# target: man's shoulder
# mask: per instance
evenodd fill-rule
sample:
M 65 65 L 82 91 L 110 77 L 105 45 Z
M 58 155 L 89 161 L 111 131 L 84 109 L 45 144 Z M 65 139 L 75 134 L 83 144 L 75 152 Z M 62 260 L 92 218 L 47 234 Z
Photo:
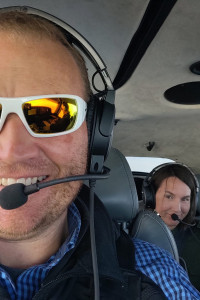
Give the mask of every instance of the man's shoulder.
M 143 240 L 138 239 L 134 238 L 132 238 L 133 243 L 134 243 L 136 254 L 139 253 L 148 253 L 148 256 L 150 252 L 151 253 L 154 255 L 152 258 L 154 257 L 157 258 L 161 256 L 165 256 L 169 258 L 173 259 L 171 253 L 166 250 L 156 245 Z
M 154 244 L 138 239 L 132 239 L 133 243 L 134 243 L 135 253 L 135 258 L 136 268 L 141 270 L 141 268 L 146 268 L 146 266 L 150 265 L 154 266 L 154 270 L 158 272 L 162 272 L 161 271 L 160 267 L 165 274 L 166 270 L 166 266 L 171 269 L 172 268 L 174 273 L 176 273 L 180 272 L 180 268 L 181 268 L 180 264 L 172 257 L 171 253 L 166 250 L 161 248 Z

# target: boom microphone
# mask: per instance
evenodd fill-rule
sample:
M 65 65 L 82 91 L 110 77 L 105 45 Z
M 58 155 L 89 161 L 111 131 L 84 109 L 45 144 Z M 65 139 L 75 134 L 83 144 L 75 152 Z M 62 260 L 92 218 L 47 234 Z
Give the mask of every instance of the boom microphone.
M 0 193 L 0 205 L 3 209 L 10 210 L 15 209 L 23 205 L 27 202 L 28 198 L 28 195 L 38 192 L 41 189 L 58 184 L 72 181 L 87 180 L 93 180 L 106 179 L 110 176 L 109 172 L 110 170 L 106 167 L 105 166 L 102 174 L 89 174 L 73 176 L 61 178 L 45 182 L 36 183 L 31 185 L 27 186 L 21 183 L 17 183 L 4 187 Z
M 177 214 L 175 214 L 175 213 L 171 215 L 171 217 L 175 222 L 176 220 L 185 225 L 190 226 L 195 226 L 196 224 L 197 223 L 190 224 L 183 221 L 179 218 Z

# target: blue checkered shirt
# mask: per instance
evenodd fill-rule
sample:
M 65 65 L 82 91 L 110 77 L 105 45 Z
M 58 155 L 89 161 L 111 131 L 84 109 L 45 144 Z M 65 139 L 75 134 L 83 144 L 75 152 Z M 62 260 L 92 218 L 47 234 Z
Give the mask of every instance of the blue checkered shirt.
M 154 245 L 147 242 L 136 239 L 133 239 L 135 250 L 136 269 L 140 271 L 150 278 L 159 286 L 160 286 L 166 296 L 170 300 L 187 300 L 200 299 L 200 293 L 192 286 L 190 282 L 187 274 L 185 270 L 172 258 L 171 254 L 164 250 Z
M 133 239 L 135 247 L 135 263 L 136 269 L 140 271 L 152 279 L 156 284 L 160 286 L 168 300 L 187 300 L 200 299 L 200 294 L 191 284 L 185 271 L 177 262 L 173 260 L 171 255 L 166 251 L 146 242 L 137 239 Z M 55 266 L 69 250 L 73 248 L 77 241 L 81 225 L 81 217 L 76 207 L 73 203 L 69 209 L 68 218 L 69 216 L 69 231 L 70 233 L 67 239 L 56 254 L 51 257 L 48 262 L 42 265 L 32 267 L 23 272 L 17 279 L 16 286 L 6 271 L 0 268 L 0 284 L 6 288 L 12 300 L 27 300 L 32 299 L 33 295 L 38 291 L 43 280 L 46 276 L 51 268 Z

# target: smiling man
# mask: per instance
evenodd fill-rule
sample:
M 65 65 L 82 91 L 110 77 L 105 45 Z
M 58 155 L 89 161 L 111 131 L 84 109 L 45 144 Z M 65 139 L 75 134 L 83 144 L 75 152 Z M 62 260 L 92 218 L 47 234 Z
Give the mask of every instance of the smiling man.
M 1 81 L 0 85 L 1 97 L 20 97 L 59 94 L 77 95 L 84 98 L 86 94 L 84 85 L 77 62 L 61 43 L 52 40 L 42 33 L 37 36 L 33 29 L 33 34 L 27 33 L 24 27 L 19 34 L 10 30 L 0 30 L 0 73 Z M 16 182 L 41 180 L 49 180 L 65 176 L 85 173 L 87 157 L 87 130 L 85 121 L 76 132 L 52 138 L 38 138 L 31 136 L 18 116 L 13 112 L 8 115 L 1 130 L 0 153 L 0 171 L 2 183 L 1 189 L 6 185 Z M 37 235 L 37 242 L 45 242 L 44 231 L 46 236 L 54 234 L 57 240 L 50 241 L 55 247 L 68 233 L 59 230 L 66 223 L 67 207 L 76 195 L 80 187 L 80 182 L 72 182 L 61 186 L 50 187 L 30 196 L 28 201 L 23 207 L 11 212 L 1 209 L 0 236 L 4 239 L 12 238 L 15 240 L 35 238 Z M 16 250 L 8 261 L 10 265 L 17 267 L 21 264 Z M 3 263 L 7 262 L 6 255 L 9 251 L 9 245 L 13 250 L 13 244 L 7 243 L 5 252 L 1 249 L 0 258 Z M 31 257 L 26 263 L 26 254 L 21 257 L 25 266 L 33 265 L 35 252 L 32 253 Z M 20 108 L 21 104 L 16 98 L 16 102 Z M 21 252 L 19 244 L 17 249 Z M 23 246 L 23 251 L 27 247 Z M 43 263 L 43 259 L 38 262 Z
M 90 90 L 85 64 L 78 51 L 67 42 L 64 33 L 53 24 L 40 17 L 22 12 L 16 12 L 14 8 L 12 13 L 2 12 L 0 16 L 0 106 L 1 113 L 0 124 L 0 164 L 1 190 L 7 185 L 17 182 L 28 184 L 38 181 L 43 182 L 67 176 L 85 174 L 87 169 L 88 151 L 88 131 L 85 119 Z M 88 200 L 89 194 L 80 181 L 74 181 L 49 187 L 29 196 L 29 200 L 22 206 L 12 210 L 0 209 L 0 299 L 99 299 L 94 290 L 94 285 L 90 244 Z M 114 229 L 114 225 L 97 198 L 95 209 L 96 235 L 98 247 L 100 291 L 101 299 L 146 299 L 147 292 L 150 299 L 199 299 L 199 294 L 191 285 L 185 272 L 165 251 L 142 241 L 132 241 L 126 234 Z M 118 248 L 123 249 L 129 249 L 130 263 L 125 267 L 122 262 L 124 255 L 118 260 Z M 166 262 L 170 266 L 165 270 Z

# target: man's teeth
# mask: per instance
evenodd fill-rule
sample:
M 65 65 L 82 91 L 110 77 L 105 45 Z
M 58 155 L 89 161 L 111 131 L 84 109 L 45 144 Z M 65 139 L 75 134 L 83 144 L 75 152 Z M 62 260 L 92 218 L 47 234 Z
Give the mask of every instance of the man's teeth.
M 26 178 L 21 178 L 17 179 L 11 178 L 0 178 L 0 185 L 6 186 L 17 183 L 21 183 L 27 186 L 28 185 L 33 184 L 39 181 L 39 182 L 45 179 L 47 177 L 45 176 L 38 176 L 40 177 Z

